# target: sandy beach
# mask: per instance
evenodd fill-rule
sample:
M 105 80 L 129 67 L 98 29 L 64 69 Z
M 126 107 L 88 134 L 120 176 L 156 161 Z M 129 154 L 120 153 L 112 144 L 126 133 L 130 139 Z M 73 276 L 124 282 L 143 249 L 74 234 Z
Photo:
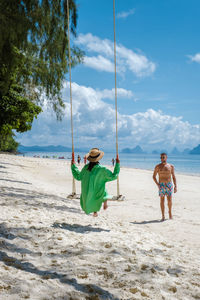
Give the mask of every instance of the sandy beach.
M 158 300 L 163 299 L 174 300 L 200 299 L 200 223 L 199 219 L 200 207 L 200 177 L 177 174 L 178 193 L 174 195 L 173 204 L 173 220 L 168 220 L 166 208 L 166 222 L 160 222 L 161 215 L 157 188 L 152 179 L 152 172 L 136 169 L 121 168 L 120 177 L 120 191 L 126 198 L 124 202 L 109 201 L 109 208 L 105 211 L 100 211 L 98 218 L 86 215 L 80 210 L 79 200 L 71 200 L 67 198 L 71 191 L 72 180 L 69 161 L 22 157 L 11 155 L 0 154 L 0 205 L 1 209 L 0 220 L 0 300 L 11 300 L 30 299 L 34 300 L 63 299 L 151 299 Z M 116 195 L 116 182 L 107 183 L 108 193 Z M 76 182 L 78 192 L 80 192 L 80 183 Z

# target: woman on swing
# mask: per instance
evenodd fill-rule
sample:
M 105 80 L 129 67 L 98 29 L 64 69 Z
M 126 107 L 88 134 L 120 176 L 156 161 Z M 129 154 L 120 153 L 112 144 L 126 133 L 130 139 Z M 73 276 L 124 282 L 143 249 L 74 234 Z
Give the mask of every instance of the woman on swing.
M 86 157 L 89 163 L 84 166 L 80 172 L 75 164 L 75 160 L 72 160 L 71 168 L 74 179 L 81 181 L 81 194 L 80 201 L 81 207 L 86 214 L 93 213 L 93 216 L 96 217 L 99 215 L 97 213 L 101 208 L 103 202 L 103 208 L 107 209 L 108 205 L 107 204 L 107 200 L 109 196 L 105 188 L 106 182 L 111 181 L 117 179 L 120 169 L 120 162 L 118 156 L 116 159 L 116 164 L 113 173 L 105 167 L 99 164 L 100 159 L 104 156 L 104 152 L 99 150 L 98 148 L 92 148 Z

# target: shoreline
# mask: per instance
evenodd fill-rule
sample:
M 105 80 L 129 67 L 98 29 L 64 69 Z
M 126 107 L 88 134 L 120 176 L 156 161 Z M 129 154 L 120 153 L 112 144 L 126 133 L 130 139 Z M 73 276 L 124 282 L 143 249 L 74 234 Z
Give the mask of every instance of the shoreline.
M 70 163 L 70 159 L 64 158 L 66 159 L 52 158 L 47 158 L 39 157 L 41 158 L 30 156 L 24 156 L 25 159 L 26 158 L 43 159 L 52 160 L 65 161 L 69 163 Z M 176 174 L 189 176 L 200 177 L 200 173 L 194 173 L 184 172 L 176 171 Z M 137 168 L 135 168 L 131 166 L 125 166 L 121 165 L 121 168 L 125 168 L 129 169 L 138 170 L 148 171 L 153 173 L 153 169 Z M 114 167 L 110 164 L 111 165 L 106 164 L 102 164 L 105 165 L 107 167 Z M 12 154 L 20 157 L 23 157 L 21 154 Z M 83 162 L 82 164 L 81 162 L 80 166 L 84 166 Z M 5 154 L 6 156 L 6 153 L 1 153 L 0 151 L 0 154 Z M 76 164 L 78 167 L 77 161 Z

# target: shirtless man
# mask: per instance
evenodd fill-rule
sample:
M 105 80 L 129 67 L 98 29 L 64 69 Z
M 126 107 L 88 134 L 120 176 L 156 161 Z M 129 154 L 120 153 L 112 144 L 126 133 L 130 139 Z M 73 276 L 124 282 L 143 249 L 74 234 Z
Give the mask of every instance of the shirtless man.
M 172 219 L 172 200 L 173 186 L 171 178 L 173 179 L 174 187 L 174 193 L 178 192 L 177 191 L 176 176 L 175 178 L 174 166 L 168 163 L 167 162 L 167 154 L 165 153 L 161 153 L 161 163 L 157 165 L 156 166 L 154 170 L 153 177 L 153 179 L 158 187 L 159 188 L 160 204 L 162 215 L 162 219 L 160 220 L 164 221 L 165 219 L 165 208 L 164 203 L 165 195 L 167 196 L 169 213 L 169 219 Z M 158 173 L 159 178 L 159 182 L 158 182 L 156 177 Z

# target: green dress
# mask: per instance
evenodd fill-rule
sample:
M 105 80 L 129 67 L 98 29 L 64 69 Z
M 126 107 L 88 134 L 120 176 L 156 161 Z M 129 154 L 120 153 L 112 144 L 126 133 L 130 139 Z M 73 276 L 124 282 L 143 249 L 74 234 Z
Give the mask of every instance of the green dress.
M 113 173 L 105 167 L 100 165 L 95 165 L 91 171 L 88 170 L 88 164 L 84 166 L 80 172 L 74 163 L 71 168 L 74 179 L 81 181 L 81 194 L 80 201 L 81 207 L 86 214 L 99 211 L 101 207 L 103 202 L 107 200 L 109 197 L 105 187 L 106 182 L 111 181 L 117 179 L 120 169 L 120 164 L 116 163 Z

